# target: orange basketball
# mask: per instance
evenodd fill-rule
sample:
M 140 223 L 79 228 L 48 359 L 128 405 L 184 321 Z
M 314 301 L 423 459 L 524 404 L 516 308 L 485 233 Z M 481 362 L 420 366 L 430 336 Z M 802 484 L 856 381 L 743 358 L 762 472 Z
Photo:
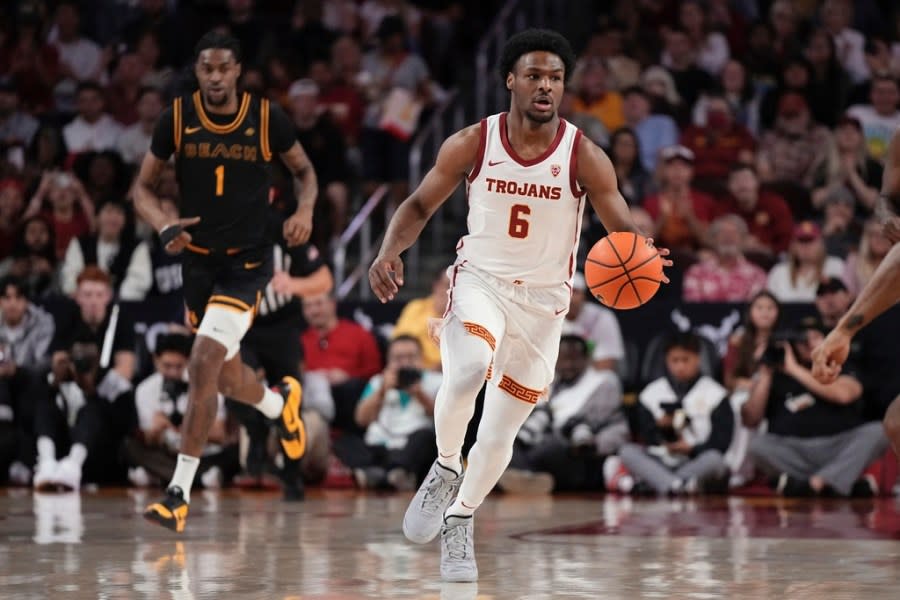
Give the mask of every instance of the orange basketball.
M 663 277 L 663 269 L 662 260 L 654 247 L 648 245 L 645 237 L 629 232 L 614 232 L 598 241 L 590 250 L 585 261 L 584 273 L 587 286 L 590 291 L 602 304 L 615 309 L 633 309 L 649 301 L 657 292 Z

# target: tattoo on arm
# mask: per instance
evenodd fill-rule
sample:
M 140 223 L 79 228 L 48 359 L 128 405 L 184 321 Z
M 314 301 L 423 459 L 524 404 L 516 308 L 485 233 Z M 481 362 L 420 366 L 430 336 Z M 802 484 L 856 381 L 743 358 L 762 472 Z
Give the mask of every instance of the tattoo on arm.
M 864 316 L 858 313 L 850 316 L 847 320 L 844 326 L 845 329 L 852 331 L 857 329 L 862 326 L 864 320 Z

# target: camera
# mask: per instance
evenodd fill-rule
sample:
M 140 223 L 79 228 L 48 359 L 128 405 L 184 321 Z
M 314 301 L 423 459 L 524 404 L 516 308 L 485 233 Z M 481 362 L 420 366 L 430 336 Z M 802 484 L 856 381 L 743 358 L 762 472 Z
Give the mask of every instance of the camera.
M 408 367 L 402 367 L 397 370 L 397 389 L 407 389 L 419 382 L 422 378 L 422 370 L 420 369 Z
M 172 424 L 176 427 L 180 427 L 183 417 L 178 408 L 178 399 L 188 391 L 188 384 L 180 379 L 176 379 L 164 378 L 161 390 L 161 395 L 160 402 L 162 410 L 169 418 Z

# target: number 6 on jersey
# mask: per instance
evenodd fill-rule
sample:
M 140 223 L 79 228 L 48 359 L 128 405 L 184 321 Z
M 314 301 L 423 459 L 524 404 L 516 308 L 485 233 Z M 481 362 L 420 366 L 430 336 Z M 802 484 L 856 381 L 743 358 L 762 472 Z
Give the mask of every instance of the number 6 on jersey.
M 510 208 L 510 219 L 508 232 L 511 237 L 518 238 L 525 238 L 528 236 L 529 222 L 521 216 L 523 215 L 531 215 L 531 210 L 528 205 L 516 204 Z

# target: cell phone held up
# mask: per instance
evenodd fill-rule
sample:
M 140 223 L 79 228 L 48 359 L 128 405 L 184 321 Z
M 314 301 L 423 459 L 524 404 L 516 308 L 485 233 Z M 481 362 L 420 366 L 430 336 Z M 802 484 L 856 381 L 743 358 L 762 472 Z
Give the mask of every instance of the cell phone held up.
M 397 389 L 405 390 L 408 389 L 417 383 L 422 380 L 422 370 L 420 369 L 409 367 L 402 367 L 397 370 L 396 380 L 397 378 Z

